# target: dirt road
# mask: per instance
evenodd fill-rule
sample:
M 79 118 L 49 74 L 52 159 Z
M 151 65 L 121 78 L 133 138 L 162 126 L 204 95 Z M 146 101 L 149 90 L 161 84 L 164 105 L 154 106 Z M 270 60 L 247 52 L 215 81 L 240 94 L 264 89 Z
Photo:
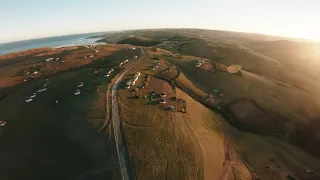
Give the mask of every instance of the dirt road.
M 138 61 L 133 63 L 128 67 L 126 71 L 119 75 L 116 80 L 112 86 L 112 118 L 113 130 L 117 149 L 119 161 L 122 177 L 125 180 L 134 179 L 133 176 L 132 171 L 130 171 L 130 156 L 128 151 L 127 146 L 124 140 L 124 134 L 122 130 L 122 125 L 120 119 L 118 107 L 117 96 L 119 85 L 126 73 L 134 67 L 145 57 L 145 53 L 143 49 L 144 48 L 141 48 L 141 52 L 142 56 Z

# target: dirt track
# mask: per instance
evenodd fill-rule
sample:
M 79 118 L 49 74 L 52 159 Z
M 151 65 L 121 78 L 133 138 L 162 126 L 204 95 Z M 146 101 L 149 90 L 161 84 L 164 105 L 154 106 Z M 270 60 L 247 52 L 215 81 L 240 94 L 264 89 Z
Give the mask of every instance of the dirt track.
M 125 180 L 134 179 L 134 177 L 132 173 L 130 161 L 130 156 L 125 142 L 124 139 L 125 138 L 123 134 L 122 127 L 119 115 L 118 105 L 117 98 L 117 92 L 119 88 L 120 83 L 127 72 L 131 70 L 135 65 L 141 61 L 142 60 L 137 60 L 139 61 L 135 62 L 128 67 L 127 70 L 118 76 L 112 87 L 112 121 L 115 140 L 117 149 L 120 167 L 122 175 L 122 178 Z M 141 59 L 143 59 L 145 55 L 144 51 L 145 50 L 141 49 L 142 53 L 142 55 Z

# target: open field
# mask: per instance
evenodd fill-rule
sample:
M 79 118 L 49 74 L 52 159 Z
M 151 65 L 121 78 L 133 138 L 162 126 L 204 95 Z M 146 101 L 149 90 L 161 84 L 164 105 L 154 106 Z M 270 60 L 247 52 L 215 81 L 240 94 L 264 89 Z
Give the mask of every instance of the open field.
M 223 166 L 226 173 L 222 177 L 250 179 L 249 177 L 264 179 L 268 177 L 276 179 L 285 179 L 291 177 L 306 179 L 319 176 L 317 173 L 310 174 L 310 172 L 319 172 L 318 165 L 318 160 L 314 161 L 315 157 L 308 155 L 300 149 L 286 143 L 287 139 L 287 128 L 284 124 L 290 122 L 284 121 L 279 121 L 277 114 L 286 113 L 280 110 L 284 107 L 281 103 L 291 104 L 287 101 L 270 101 L 270 97 L 266 94 L 254 94 L 268 88 L 278 89 L 273 94 L 279 93 L 282 97 L 281 91 L 286 91 L 286 86 L 281 83 L 264 78 L 265 82 L 256 79 L 258 76 L 245 71 L 241 71 L 241 76 L 219 71 L 213 72 L 201 69 L 195 67 L 193 61 L 198 57 L 183 56 L 179 58 L 169 57 L 165 56 L 165 51 L 162 53 L 149 51 L 149 56 L 153 57 L 155 54 L 159 57 L 161 64 L 171 68 L 174 67 L 180 71 L 179 75 L 175 80 L 176 83 L 189 93 L 207 105 L 217 108 L 216 104 L 225 107 L 226 107 L 236 115 L 238 123 L 231 123 L 235 128 L 229 125 L 230 121 L 223 118 L 218 119 L 227 138 L 224 144 L 225 151 L 232 154 L 228 164 L 231 166 Z M 145 117 L 146 110 L 139 110 L 141 105 L 135 104 L 123 105 L 126 113 L 134 107 L 134 111 L 142 113 L 138 118 L 134 118 L 136 114 L 129 114 L 125 119 L 131 118 L 132 121 L 140 123 L 126 122 L 139 130 L 160 127 L 155 121 L 159 121 L 156 116 Z M 131 92 L 131 95 L 126 94 L 126 96 L 136 97 L 131 100 L 137 103 L 144 101 L 144 94 L 159 86 L 160 82 L 158 82 L 149 87 L 138 92 Z M 217 96 L 211 100 L 208 100 L 208 95 L 213 93 L 212 89 L 219 89 L 225 91 L 222 97 Z M 156 130 L 145 132 L 146 138 L 152 135 Z M 277 104 L 279 105 L 275 112 L 269 110 Z M 291 154 L 284 157 L 278 154 L 285 154 L 289 150 Z M 133 156 L 139 156 L 140 152 L 132 152 Z M 148 69 L 138 67 L 136 71 L 146 70 Z M 147 143 L 151 140 L 145 142 L 141 141 L 142 137 L 137 139 L 141 143 Z M 150 59 L 148 63 L 153 63 L 158 61 Z M 130 131 L 127 136 L 131 136 L 131 133 L 140 134 Z M 255 133 L 269 135 L 265 136 L 256 135 Z M 153 74 L 155 71 L 147 71 L 147 73 Z M 190 126 L 196 128 L 196 123 Z M 265 147 L 263 151 L 258 147 Z M 260 121 L 255 122 L 258 116 Z M 161 76 L 163 70 L 158 72 Z M 170 117 L 163 117 L 160 119 L 166 119 Z M 214 135 L 219 134 L 213 130 Z M 208 84 L 208 79 L 213 82 Z M 147 67 L 147 63 L 143 64 L 142 65 Z M 262 88 L 258 90 L 252 88 Z M 156 114 L 153 110 L 151 114 Z M 279 147 L 275 150 L 271 148 Z M 262 102 L 271 102 L 263 104 Z M 260 102 L 259 98 L 263 98 Z M 306 161 L 301 159 L 309 159 Z M 288 97 L 288 100 L 293 99 Z M 262 83 L 258 85 L 255 83 Z M 144 151 L 143 154 L 148 153 Z
M 147 87 L 136 92 L 130 90 L 124 89 L 120 91 L 120 104 L 122 119 L 124 123 L 124 130 L 126 135 L 128 146 L 136 171 L 136 178 L 141 179 L 216 179 L 222 171 L 222 166 L 224 159 L 224 150 L 223 133 L 216 121 L 214 124 L 214 116 L 212 112 L 200 104 L 178 89 L 173 89 L 171 85 L 164 81 L 155 77 L 151 77 Z M 186 113 L 176 112 L 163 109 L 159 102 L 159 98 L 157 94 L 151 101 L 147 97 L 152 91 L 161 92 L 166 92 L 167 96 L 167 104 L 174 104 L 174 100 L 170 100 L 173 98 L 186 100 Z M 154 63 L 152 59 L 147 59 L 138 66 L 131 74 L 134 74 L 138 69 L 142 77 L 146 74 L 154 73 L 149 70 L 143 70 L 146 65 Z M 140 87 L 137 83 L 136 87 Z
M 259 179 L 289 180 L 293 179 L 320 180 L 320 157 L 319 114 L 320 110 L 318 86 L 320 47 L 314 43 L 264 35 L 194 29 L 156 29 L 108 33 L 99 37 L 110 44 L 86 47 L 82 46 L 59 48 L 42 48 L 0 56 L 0 120 L 8 122 L 5 126 L 0 127 L 0 179 L 121 179 L 121 176 L 133 179 L 204 179 L 208 180 Z M 31 102 L 26 102 L 34 92 L 37 92 Z M 81 93 L 75 96 L 77 88 Z

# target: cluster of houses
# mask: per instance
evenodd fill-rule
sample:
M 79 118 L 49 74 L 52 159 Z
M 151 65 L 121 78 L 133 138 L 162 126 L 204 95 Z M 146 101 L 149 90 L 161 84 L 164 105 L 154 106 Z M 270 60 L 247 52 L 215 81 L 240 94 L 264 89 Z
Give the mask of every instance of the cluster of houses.
M 85 45 L 87 46 L 83 46 L 88 49 L 91 48 L 95 47 L 97 45 Z
M 156 62 L 158 63 L 155 63 L 153 67 L 150 68 L 150 70 L 154 71 L 155 69 L 159 67 L 160 63 L 161 62 Z
M 145 74 L 143 81 L 142 79 L 142 83 L 140 87 L 140 88 L 144 89 L 147 85 L 149 79 L 149 75 L 147 74 Z
M 45 59 L 45 62 L 49 62 L 54 60 L 54 58 L 49 58 Z M 55 61 L 59 61 L 61 59 L 59 58 L 55 58 Z
M 136 72 L 134 75 L 134 78 L 127 81 L 126 85 L 128 85 L 124 88 L 128 89 L 132 86 L 134 86 L 139 77 L 141 73 L 140 72 Z
M 96 49 L 95 51 L 93 48 L 97 45 L 87 45 L 83 47 L 86 47 L 84 48 L 91 49 L 96 53 L 97 53 L 100 51 Z M 92 54 L 88 56 L 83 56 L 84 59 L 85 57 L 85 59 L 94 57 L 94 55 Z
M 121 67 L 126 64 L 129 60 L 128 59 L 124 61 L 119 64 L 119 67 Z
M 95 56 L 93 55 L 89 55 L 91 56 L 83 56 L 83 58 L 87 59 L 88 57 L 91 58 Z
M 159 94 L 158 94 L 154 91 L 152 92 L 151 93 L 150 99 L 151 101 L 155 98 L 157 98 L 157 96 L 161 96 L 160 97 L 159 103 L 162 104 L 166 104 L 167 102 L 165 98 L 167 97 L 167 96 L 166 92 L 162 92 Z
M 104 76 L 105 77 L 109 77 L 114 70 L 112 67 Z
M 75 90 L 74 95 L 76 95 L 76 96 L 80 94 L 81 94 L 81 93 L 80 89 L 76 89 L 76 92 Z M 76 86 L 79 88 L 83 87 L 85 85 L 83 84 L 85 83 L 81 82 Z
M 52 58 L 48 58 L 43 61 L 47 62 L 56 61 L 57 62 L 61 59 L 59 58 L 54 58 L 50 57 Z M 62 63 L 65 63 L 63 62 L 65 61 L 61 60 Z
M 46 81 L 40 88 L 35 91 L 37 92 L 34 92 L 25 98 L 25 102 L 28 102 L 26 103 L 33 101 L 33 100 L 37 95 L 38 94 L 43 92 L 47 90 L 47 88 L 51 83 L 51 81 L 47 79 L 46 80 Z

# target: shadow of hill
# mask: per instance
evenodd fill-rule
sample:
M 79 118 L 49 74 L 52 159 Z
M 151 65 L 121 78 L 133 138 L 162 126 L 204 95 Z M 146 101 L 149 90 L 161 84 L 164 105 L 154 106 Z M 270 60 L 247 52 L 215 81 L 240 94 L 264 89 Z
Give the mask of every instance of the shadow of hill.
M 93 117 L 92 112 L 98 113 L 105 110 L 104 105 L 100 110 L 94 109 L 97 100 L 101 99 L 95 91 L 87 91 L 83 88 L 89 88 L 93 89 L 97 83 L 103 83 L 108 80 L 104 78 L 93 79 L 94 75 L 94 70 L 102 65 L 117 65 L 119 61 L 123 60 L 124 56 L 123 52 L 118 52 L 104 58 L 105 60 L 96 60 L 89 64 L 42 77 L 36 80 L 0 89 L 1 96 L 0 107 L 1 111 L 0 115 L 0 119 L 7 121 L 7 126 L 0 128 L 0 157 L 1 161 L 0 170 L 0 179 L 34 179 L 70 179 L 91 172 L 90 177 L 98 179 L 110 179 L 114 176 L 120 178 L 120 171 L 117 164 L 115 147 L 113 142 L 106 143 L 108 131 L 98 132 L 88 118 Z M 46 91 L 38 95 L 35 100 L 28 104 L 23 101 L 26 93 L 32 92 L 33 87 L 46 78 L 50 78 L 52 83 Z M 77 96 L 72 95 L 79 81 L 83 81 L 85 85 L 81 90 L 81 94 Z M 58 104 L 53 103 L 56 98 L 60 99 Z M 99 115 L 101 121 L 105 121 L 105 117 Z M 131 52 L 131 56 L 140 52 Z M 105 169 L 102 173 L 99 169 Z

